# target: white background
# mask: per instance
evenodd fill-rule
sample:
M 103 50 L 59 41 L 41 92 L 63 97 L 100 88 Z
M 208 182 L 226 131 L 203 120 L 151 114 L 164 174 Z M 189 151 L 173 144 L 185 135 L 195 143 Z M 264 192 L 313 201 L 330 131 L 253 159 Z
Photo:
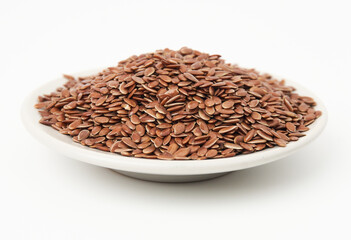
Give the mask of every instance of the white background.
M 181 1 L 1 1 L 0 6 L 0 121 L 1 125 L 0 208 L 0 239 L 190 239 L 351 239 L 350 227 L 351 201 L 350 112 L 351 22 L 349 1 Z M 186 184 L 163 184 L 139 181 L 122 176 L 108 170 L 65 158 L 35 141 L 22 126 L 19 112 L 24 96 L 37 87 L 65 73 L 72 73 L 99 67 L 111 66 L 129 56 L 167 47 L 178 50 L 182 45 L 210 53 L 219 53 L 227 60 L 245 67 L 252 67 L 291 79 L 314 91 L 325 103 L 329 111 L 328 127 L 317 140 L 292 156 L 270 164 L 237 172 L 211 181 Z

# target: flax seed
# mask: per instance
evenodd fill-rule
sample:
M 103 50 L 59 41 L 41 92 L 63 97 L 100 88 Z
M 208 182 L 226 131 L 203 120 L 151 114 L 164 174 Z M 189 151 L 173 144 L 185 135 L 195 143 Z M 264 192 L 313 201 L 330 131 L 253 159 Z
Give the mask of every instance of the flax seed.
M 208 158 L 212 158 L 216 156 L 218 152 L 218 151 L 214 149 L 210 149 L 212 150 L 207 151 L 206 156 Z
M 185 129 L 185 125 L 182 123 L 178 123 L 173 126 L 173 130 L 174 134 L 179 135 L 177 134 L 181 134 L 183 133 Z
M 296 126 L 292 123 L 291 122 L 287 122 L 286 124 L 286 128 L 291 132 L 295 132 L 296 130 Z
M 223 101 L 222 106 L 225 110 L 226 109 L 232 108 L 234 104 L 234 101 L 233 100 L 229 100 L 224 102 Z
M 175 152 L 174 155 L 174 156 L 178 158 L 179 157 L 186 157 L 190 152 L 190 148 L 181 148 Z
M 78 140 L 81 141 L 86 139 L 90 135 L 90 131 L 85 129 L 81 131 L 80 132 L 78 136 Z

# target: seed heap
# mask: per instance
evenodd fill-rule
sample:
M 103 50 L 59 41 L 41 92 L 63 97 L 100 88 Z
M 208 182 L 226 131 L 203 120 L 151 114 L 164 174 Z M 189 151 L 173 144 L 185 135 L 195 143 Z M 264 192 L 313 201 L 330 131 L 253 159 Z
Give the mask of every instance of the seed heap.
M 40 123 L 49 125 L 63 134 L 71 135 L 74 141 L 86 146 L 129 156 L 170 160 L 175 159 L 199 159 L 229 157 L 249 153 L 276 146 L 285 147 L 288 142 L 298 140 L 321 113 L 313 109 L 315 103 L 312 98 L 298 95 L 293 87 L 285 86 L 284 81 L 279 81 L 266 74 L 260 74 L 253 69 L 244 69 L 227 63 L 217 55 L 210 55 L 184 47 L 177 51 L 166 49 L 138 56 L 133 56 L 121 62 L 115 67 L 111 67 L 93 76 L 75 78 L 65 75 L 68 81 L 63 87 L 50 94 L 39 97 L 39 102 L 36 106 L 42 117 Z

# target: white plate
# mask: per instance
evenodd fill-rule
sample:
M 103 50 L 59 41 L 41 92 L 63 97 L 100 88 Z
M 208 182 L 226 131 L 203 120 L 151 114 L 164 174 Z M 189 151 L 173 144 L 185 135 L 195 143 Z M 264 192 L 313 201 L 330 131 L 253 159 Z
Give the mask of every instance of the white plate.
M 185 182 L 209 179 L 234 171 L 242 169 L 249 168 L 264 164 L 286 157 L 313 140 L 319 135 L 326 125 L 327 119 L 327 112 L 325 107 L 321 101 L 312 93 L 298 84 L 288 81 L 287 85 L 294 86 L 299 94 L 313 97 L 317 104 L 316 109 L 322 110 L 322 116 L 309 126 L 310 130 L 306 132 L 306 136 L 302 137 L 298 141 L 288 143 L 286 147 L 276 147 L 253 153 L 226 158 L 203 160 L 173 160 L 173 161 L 127 157 L 86 147 L 74 142 L 70 136 L 61 134 L 52 128 L 39 123 L 40 117 L 38 110 L 34 108 L 35 104 L 39 95 L 50 93 L 64 84 L 66 80 L 63 78 L 59 78 L 51 81 L 32 92 L 26 99 L 22 106 L 22 119 L 24 124 L 27 129 L 36 139 L 56 151 L 70 158 L 95 165 L 112 169 L 122 174 L 145 180 L 164 182 Z M 74 74 L 74 76 L 86 76 L 97 72 L 96 70 Z

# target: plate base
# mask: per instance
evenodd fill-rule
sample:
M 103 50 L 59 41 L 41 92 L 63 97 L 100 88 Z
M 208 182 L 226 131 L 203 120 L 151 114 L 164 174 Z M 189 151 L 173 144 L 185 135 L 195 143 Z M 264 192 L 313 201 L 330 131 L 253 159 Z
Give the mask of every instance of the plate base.
M 131 172 L 123 171 L 112 169 L 111 170 L 126 176 L 134 178 L 141 180 L 157 182 L 172 183 L 190 182 L 194 182 L 208 180 L 222 176 L 227 174 L 231 172 L 217 173 L 212 174 L 192 175 L 166 175 L 150 174 Z

